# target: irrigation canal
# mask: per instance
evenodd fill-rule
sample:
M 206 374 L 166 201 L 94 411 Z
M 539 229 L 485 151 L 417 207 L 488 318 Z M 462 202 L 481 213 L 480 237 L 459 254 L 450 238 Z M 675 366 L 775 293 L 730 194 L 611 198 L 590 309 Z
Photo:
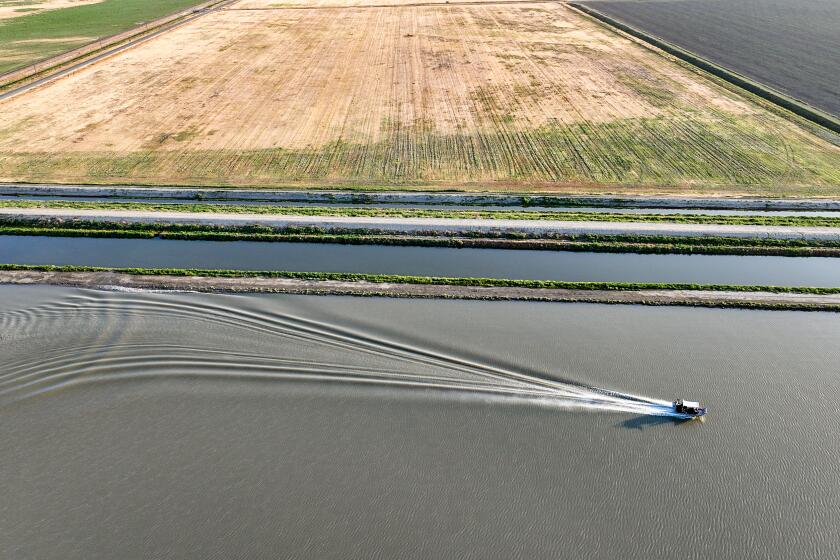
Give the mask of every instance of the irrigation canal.
M 541 280 L 803 286 L 840 287 L 840 259 L 809 257 L 724 256 L 716 255 L 653 255 L 485 249 L 466 249 L 301 243 L 279 243 L 130 239 L 17 236 L 0 236 L 0 263 L 70 265 L 113 267 L 180 268 L 305 271 L 464 277 L 486 277 Z

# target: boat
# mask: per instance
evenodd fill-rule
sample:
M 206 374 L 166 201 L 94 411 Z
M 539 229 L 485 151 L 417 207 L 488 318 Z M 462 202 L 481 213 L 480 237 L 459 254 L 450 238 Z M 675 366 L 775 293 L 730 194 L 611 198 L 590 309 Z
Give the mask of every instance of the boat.
M 707 407 L 702 407 L 699 402 L 689 401 L 681 399 L 677 399 L 672 404 L 675 413 L 679 414 L 687 418 L 699 417 L 705 415 L 707 411 Z

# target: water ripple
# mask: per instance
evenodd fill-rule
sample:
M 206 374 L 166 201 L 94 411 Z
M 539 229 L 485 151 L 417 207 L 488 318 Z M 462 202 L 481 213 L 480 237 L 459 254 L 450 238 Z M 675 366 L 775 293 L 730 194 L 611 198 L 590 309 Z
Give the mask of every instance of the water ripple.
M 428 348 L 390 340 L 364 330 L 272 310 L 247 308 L 234 298 L 176 298 L 146 293 L 83 292 L 67 298 L 23 309 L 0 312 L 0 333 L 6 333 L 10 341 L 75 329 L 74 344 L 60 346 L 45 344 L 34 357 L 31 352 L 16 357 L 7 352 L 0 361 L 0 401 L 13 401 L 84 383 L 179 377 L 183 378 L 245 380 L 298 380 L 348 383 L 455 391 L 465 394 L 478 394 L 546 400 L 559 406 L 661 415 L 670 414 L 668 402 L 598 388 L 570 379 L 547 379 Z M 178 344 L 176 339 L 158 343 L 128 341 L 124 335 L 131 325 L 180 325 L 186 323 L 192 328 L 229 332 L 226 348 Z M 268 343 L 277 352 L 250 352 L 231 348 L 245 348 L 252 339 Z M 342 356 L 342 361 L 324 361 L 307 357 L 302 348 L 317 356 Z

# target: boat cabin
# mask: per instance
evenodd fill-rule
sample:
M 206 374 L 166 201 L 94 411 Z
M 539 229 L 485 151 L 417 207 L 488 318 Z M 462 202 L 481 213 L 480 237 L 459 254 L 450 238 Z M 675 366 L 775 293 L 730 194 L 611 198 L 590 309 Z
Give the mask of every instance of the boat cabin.
M 687 401 L 682 399 L 678 399 L 673 402 L 674 408 L 676 412 L 684 414 L 700 414 L 705 411 L 701 406 L 699 402 Z

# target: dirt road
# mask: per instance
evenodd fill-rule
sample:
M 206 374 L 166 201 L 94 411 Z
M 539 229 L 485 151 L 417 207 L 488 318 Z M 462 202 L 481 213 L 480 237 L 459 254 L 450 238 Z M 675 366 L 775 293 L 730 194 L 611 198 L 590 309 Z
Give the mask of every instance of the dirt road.
M 48 219 L 81 220 L 118 223 L 196 224 L 218 226 L 260 225 L 274 228 L 310 226 L 328 229 L 355 229 L 412 232 L 450 232 L 505 231 L 535 234 L 602 235 L 652 235 L 659 236 L 800 239 L 830 241 L 840 241 L 840 228 L 779 226 L 659 223 L 615 222 L 600 222 L 548 220 L 459 219 L 370 217 L 316 216 L 174 212 L 83 209 L 17 208 L 0 208 L 0 217 L 15 219 Z

